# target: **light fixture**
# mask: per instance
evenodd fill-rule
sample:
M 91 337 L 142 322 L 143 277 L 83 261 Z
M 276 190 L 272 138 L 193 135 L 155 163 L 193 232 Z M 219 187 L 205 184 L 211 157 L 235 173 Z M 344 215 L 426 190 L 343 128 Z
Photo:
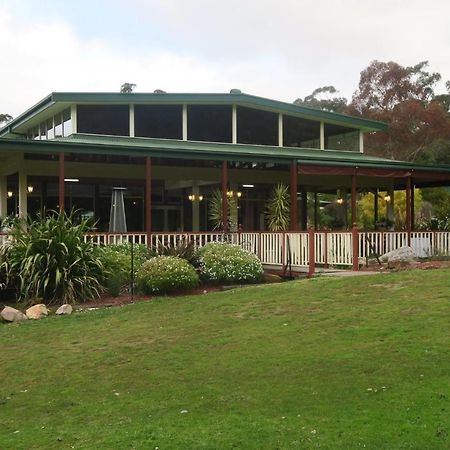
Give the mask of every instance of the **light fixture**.
M 235 192 L 231 190 L 232 191 L 227 191 L 227 196 L 230 198 L 235 197 L 240 198 L 242 196 L 242 192 L 239 191 Z
M 81 181 L 77 178 L 64 178 L 64 181 L 67 182 L 78 182 Z
M 388 194 L 387 193 L 384 197 L 384 201 L 386 202 L 390 202 L 391 200 L 391 196 Z
M 344 203 L 344 199 L 341 197 L 336 200 L 336 202 L 340 205 L 342 205 Z
M 34 188 L 32 185 L 29 185 L 27 188 L 28 193 L 32 194 L 31 193 L 33 192 Z
M 201 195 L 190 194 L 188 197 L 189 200 L 193 202 L 195 201 L 199 201 L 199 202 L 203 200 L 203 196 Z
M 7 193 L 7 197 L 10 198 L 14 197 L 13 196 L 13 192 L 12 191 L 8 191 Z
M 247 188 L 254 188 L 254 184 L 243 184 L 242 187 Z

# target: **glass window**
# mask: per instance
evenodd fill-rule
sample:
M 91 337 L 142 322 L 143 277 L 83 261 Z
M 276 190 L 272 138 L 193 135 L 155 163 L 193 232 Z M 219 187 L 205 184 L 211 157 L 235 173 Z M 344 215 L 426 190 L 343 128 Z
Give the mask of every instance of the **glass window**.
M 63 135 L 62 116 L 61 112 L 60 114 L 55 115 L 54 119 L 55 129 L 54 134 L 55 134 L 54 138 L 62 137 Z
M 36 140 L 39 140 L 40 139 L 39 132 L 39 126 L 37 126 L 32 129 L 32 138 Z
M 129 105 L 78 105 L 77 110 L 77 122 L 78 132 L 84 133 L 110 135 L 129 136 Z
M 272 145 L 274 146 L 278 144 L 278 115 L 275 113 L 249 108 L 237 106 L 237 123 L 238 143 L 264 145 Z
M 71 112 L 70 108 L 65 109 L 62 114 L 63 122 L 63 136 L 68 136 L 72 134 Z
M 182 139 L 182 105 L 135 105 L 135 136 L 138 137 L 162 138 L 171 139 Z
M 231 142 L 232 138 L 232 107 L 225 105 L 211 106 L 213 105 L 188 105 L 188 139 L 198 141 L 223 142 Z
M 53 119 L 54 118 L 49 118 L 46 123 L 47 129 L 47 139 L 53 139 L 54 137 Z
M 46 123 L 44 122 L 42 123 L 41 123 L 39 127 L 40 129 L 40 139 L 42 140 L 46 140 L 47 138 Z

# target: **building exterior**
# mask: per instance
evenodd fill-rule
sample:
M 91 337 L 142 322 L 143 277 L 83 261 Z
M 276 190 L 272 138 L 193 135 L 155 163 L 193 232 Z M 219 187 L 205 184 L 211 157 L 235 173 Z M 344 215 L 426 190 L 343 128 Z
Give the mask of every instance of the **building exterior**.
M 291 207 L 291 231 L 307 229 L 307 193 L 328 193 L 350 199 L 351 223 L 356 222 L 356 196 L 358 191 L 388 191 L 391 212 L 396 190 L 407 190 L 406 230 L 414 228 L 414 187 L 446 185 L 450 184 L 450 167 L 425 166 L 364 155 L 364 134 L 386 129 L 383 123 L 257 97 L 232 90 L 229 94 L 109 93 L 52 93 L 0 130 L 0 219 L 12 214 L 33 215 L 42 209 L 77 208 L 84 217 L 95 218 L 99 232 L 108 230 L 113 187 L 126 188 L 124 196 L 128 230 L 135 232 L 194 232 L 211 230 L 207 209 L 212 193 L 220 189 L 222 197 L 236 196 L 234 215 L 245 231 L 264 231 L 264 206 L 270 189 L 278 182 L 290 185 L 291 198 L 296 198 Z

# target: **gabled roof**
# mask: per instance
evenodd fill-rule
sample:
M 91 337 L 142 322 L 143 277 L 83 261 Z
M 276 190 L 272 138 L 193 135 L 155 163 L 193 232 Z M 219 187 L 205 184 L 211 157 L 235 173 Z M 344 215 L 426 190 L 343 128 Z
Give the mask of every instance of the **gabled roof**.
M 387 125 L 382 122 L 341 114 L 329 112 L 302 105 L 298 105 L 237 92 L 224 93 L 105 93 L 55 92 L 50 94 L 35 105 L 13 120 L 0 131 L 0 137 L 12 132 L 34 118 L 38 114 L 57 105 L 86 104 L 100 104 L 104 103 L 117 104 L 207 104 L 223 105 L 233 104 L 292 115 L 318 121 L 356 128 L 365 131 L 374 131 L 387 129 Z

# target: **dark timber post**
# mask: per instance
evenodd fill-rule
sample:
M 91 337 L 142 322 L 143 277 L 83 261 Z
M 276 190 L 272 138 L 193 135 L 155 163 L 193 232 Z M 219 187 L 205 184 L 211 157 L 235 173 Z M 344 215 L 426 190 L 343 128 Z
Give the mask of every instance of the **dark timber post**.
M 301 229 L 305 231 L 307 230 L 307 192 L 303 189 L 302 188 L 301 195 Z
M 228 201 L 227 197 L 228 185 L 228 168 L 227 161 L 223 161 L 222 164 L 222 212 L 223 228 L 223 232 L 227 234 L 228 228 Z
M 147 246 L 151 247 L 152 241 L 151 243 L 152 225 L 152 176 L 151 157 L 146 157 L 145 185 L 145 218 L 146 226 Z
M 297 163 L 293 162 L 290 167 L 290 204 L 291 202 L 290 209 L 290 231 L 298 231 L 298 212 L 297 191 L 298 175 L 297 177 L 298 172 Z
M 65 173 L 65 162 L 64 153 L 60 152 L 59 155 L 59 185 L 58 189 L 59 199 L 59 207 L 60 211 L 64 211 L 65 205 L 65 187 L 64 183 Z
M 378 188 L 375 188 L 374 195 L 374 228 L 376 231 L 379 216 L 378 205 L 378 198 L 379 192 Z

